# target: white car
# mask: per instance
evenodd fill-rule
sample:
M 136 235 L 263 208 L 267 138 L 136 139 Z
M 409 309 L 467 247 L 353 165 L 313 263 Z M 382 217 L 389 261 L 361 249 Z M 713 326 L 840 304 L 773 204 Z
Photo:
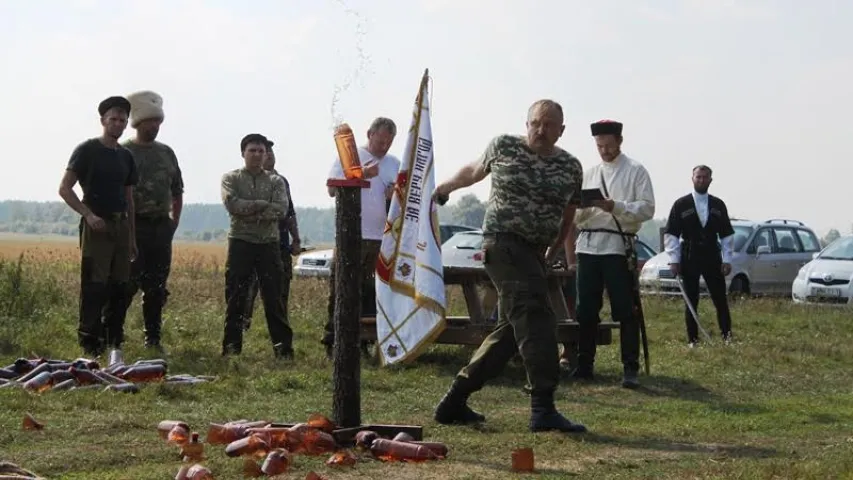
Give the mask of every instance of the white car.
M 450 237 L 442 246 L 442 261 L 444 266 L 463 267 L 479 268 L 483 266 L 483 252 L 482 248 L 483 240 L 483 235 L 482 231 L 476 230 L 474 231 L 465 231 L 459 232 Z
M 321 277 L 326 277 L 330 276 L 332 262 L 334 261 L 334 249 L 325 249 L 304 253 L 298 258 L 294 267 L 294 274 L 298 276 Z M 459 232 L 470 231 L 479 231 L 478 229 L 462 225 L 443 224 L 439 226 L 441 242 L 445 242 L 455 234 Z
M 813 255 L 820 251 L 820 243 L 814 231 L 799 221 L 774 219 L 761 222 L 733 219 L 732 224 L 735 231 L 733 246 L 732 271 L 726 278 L 727 289 L 731 294 L 786 296 L 790 295 L 792 285 L 800 268 L 812 259 Z M 669 254 L 662 252 L 648 261 L 643 268 L 640 275 L 640 286 L 644 293 L 668 295 L 680 295 L 679 287 L 669 267 Z M 700 278 L 700 295 L 707 295 L 707 289 L 703 278 Z
M 333 249 L 326 249 L 324 250 L 318 250 L 304 253 L 299 256 L 294 267 L 294 274 L 298 276 L 319 277 L 328 277 L 330 273 L 331 262 L 333 261 Z
M 793 301 L 799 303 L 830 305 L 853 305 L 853 234 L 837 238 L 820 252 L 814 255 L 814 259 L 801 268 L 793 283 L 791 292 Z

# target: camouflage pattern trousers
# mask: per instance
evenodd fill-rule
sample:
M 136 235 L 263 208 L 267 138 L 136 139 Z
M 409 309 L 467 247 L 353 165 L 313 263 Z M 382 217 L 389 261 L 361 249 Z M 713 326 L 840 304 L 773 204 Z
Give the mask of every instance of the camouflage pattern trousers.
M 81 251 L 81 285 L 79 311 L 78 342 L 88 356 L 95 357 L 103 353 L 106 347 L 120 348 L 124 338 L 124 326 L 127 307 L 125 293 L 130 273 L 130 264 L 131 242 L 129 221 L 125 212 L 102 216 L 106 227 L 100 231 L 93 230 L 82 217 L 79 226 L 79 243 Z
M 485 234 L 483 244 L 485 269 L 498 291 L 498 322 L 492 333 L 485 339 L 468 364 L 457 374 L 457 380 L 462 389 L 469 393 L 481 389 L 486 382 L 500 374 L 506 364 L 515 354 L 520 352 L 533 393 L 546 394 L 555 391 L 559 381 L 559 368 L 556 315 L 549 300 L 544 254 L 546 247 L 529 243 L 520 237 L 509 233 Z
M 162 311 L 168 297 L 167 282 L 170 272 L 172 257 L 172 244 L 174 232 L 173 222 L 167 215 L 155 217 L 136 216 L 135 226 L 136 228 L 137 256 L 131 264 L 131 275 L 127 290 L 127 299 L 126 304 L 129 308 L 136 293 L 141 289 L 142 293 L 142 309 L 144 324 L 145 341 L 147 345 L 158 345 L 161 337 Z

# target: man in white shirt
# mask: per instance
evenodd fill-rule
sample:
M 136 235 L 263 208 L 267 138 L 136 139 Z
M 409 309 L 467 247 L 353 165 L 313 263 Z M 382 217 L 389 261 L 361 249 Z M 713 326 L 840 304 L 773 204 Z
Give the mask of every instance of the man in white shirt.
M 579 332 L 577 367 L 572 374 L 574 378 L 592 380 L 599 318 L 605 287 L 608 293 L 613 320 L 620 324 L 620 345 L 623 368 L 623 387 L 638 388 L 641 307 L 638 303 L 639 297 L 635 290 L 636 260 L 635 242 L 637 233 L 645 221 L 652 219 L 655 211 L 654 193 L 649 174 L 643 165 L 621 152 L 623 126 L 620 122 L 604 120 L 590 125 L 602 162 L 584 171 L 584 190 L 599 188 L 604 198 L 581 205 L 575 216 L 575 244 L 571 245 L 571 235 L 566 244 L 567 260 L 570 270 L 576 268 L 577 302 L 576 310 Z
M 367 133 L 367 144 L 358 148 L 359 160 L 362 166 L 365 180 L 370 181 L 370 187 L 361 190 L 361 227 L 362 243 L 361 247 L 362 289 L 362 315 L 375 315 L 375 287 L 374 282 L 375 266 L 379 253 L 387 216 L 388 200 L 392 197 L 394 185 L 400 166 L 400 160 L 388 153 L 396 134 L 396 125 L 390 118 L 378 117 L 372 123 Z M 327 355 L 330 356 L 334 342 L 335 276 L 333 261 L 329 280 L 328 317 L 322 342 L 325 346 Z M 334 161 L 329 174 L 330 179 L 341 179 L 345 178 L 339 158 Z M 336 187 L 328 187 L 329 195 L 335 197 Z
M 728 344 L 731 340 L 731 319 L 727 297 L 726 278 L 731 271 L 732 244 L 735 233 L 725 204 L 721 199 L 707 193 L 712 180 L 712 169 L 705 164 L 693 168 L 692 179 L 695 191 L 676 200 L 671 208 L 664 233 L 665 250 L 670 256 L 670 268 L 674 275 L 682 277 L 685 293 L 694 309 L 698 308 L 699 296 L 699 277 L 703 277 L 716 310 L 718 323 L 723 340 Z M 685 319 L 689 347 L 694 347 L 698 341 L 698 326 L 689 309 L 685 305 Z

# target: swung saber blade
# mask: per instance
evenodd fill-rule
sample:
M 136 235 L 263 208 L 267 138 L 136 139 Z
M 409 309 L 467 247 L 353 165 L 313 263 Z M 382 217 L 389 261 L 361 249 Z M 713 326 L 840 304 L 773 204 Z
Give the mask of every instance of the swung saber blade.
M 682 279 L 679 274 L 676 278 L 682 297 L 692 316 L 694 321 L 698 328 L 708 341 L 711 341 L 711 337 L 701 325 L 698 318 L 698 314 L 694 308 L 687 295 L 684 287 Z

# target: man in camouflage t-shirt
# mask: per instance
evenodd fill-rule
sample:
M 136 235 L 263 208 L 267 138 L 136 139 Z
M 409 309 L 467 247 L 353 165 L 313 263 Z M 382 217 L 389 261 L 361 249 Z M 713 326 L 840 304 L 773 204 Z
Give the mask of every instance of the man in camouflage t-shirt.
M 527 136 L 501 135 L 492 140 L 479 160 L 462 168 L 453 178 L 435 188 L 434 199 L 445 200 L 452 191 L 470 186 L 491 174 L 491 191 L 487 204 L 483 227 L 484 267 L 497 289 L 499 298 L 499 319 L 494 331 L 486 338 L 467 366 L 460 371 L 447 393 L 436 408 L 435 420 L 444 424 L 481 422 L 486 418 L 468 407 L 467 400 L 472 393 L 481 389 L 486 381 L 499 374 L 507 362 L 517 353 L 521 353 L 531 386 L 530 431 L 558 430 L 564 432 L 585 432 L 586 428 L 563 417 L 554 407 L 554 393 L 559 381 L 558 349 L 555 313 L 549 303 L 546 270 L 567 237 L 580 199 L 583 171 L 579 160 L 555 145 L 564 131 L 562 107 L 553 100 L 539 100 L 528 111 Z
M 174 151 L 167 145 L 156 140 L 164 115 L 161 96 L 151 91 L 140 91 L 127 96 L 131 104 L 130 124 L 136 131 L 136 137 L 123 143 L 133 154 L 139 176 L 139 182 L 134 192 L 136 235 L 138 253 L 131 265 L 131 276 L 125 306 L 129 307 L 136 293 L 142 289 L 142 308 L 144 323 L 145 346 L 161 350 L 161 336 L 162 312 L 168 293 L 166 286 L 171 269 L 173 236 L 180 220 L 184 187 L 181 170 Z

